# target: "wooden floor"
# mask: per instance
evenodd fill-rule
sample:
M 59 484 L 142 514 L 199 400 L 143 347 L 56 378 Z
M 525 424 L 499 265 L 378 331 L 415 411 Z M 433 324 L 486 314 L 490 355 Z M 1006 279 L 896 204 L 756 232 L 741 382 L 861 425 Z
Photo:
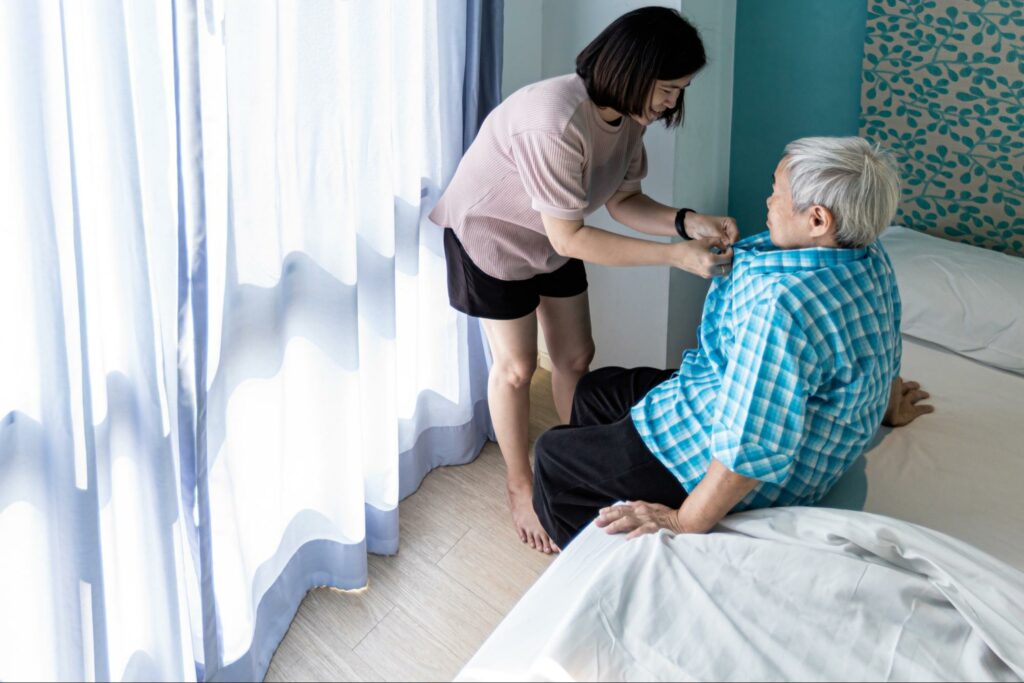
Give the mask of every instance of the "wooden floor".
M 514 532 L 505 502 L 504 465 L 497 444 L 488 443 L 478 458 L 469 465 L 435 469 L 425 479 L 419 490 L 400 504 L 400 552 L 394 557 L 370 556 L 368 588 L 353 593 L 321 588 L 308 593 L 269 667 L 266 681 L 451 680 L 515 603 L 553 560 L 521 544 Z M 541 432 L 558 423 L 552 399 L 550 372 L 540 369 L 531 388 L 531 444 Z

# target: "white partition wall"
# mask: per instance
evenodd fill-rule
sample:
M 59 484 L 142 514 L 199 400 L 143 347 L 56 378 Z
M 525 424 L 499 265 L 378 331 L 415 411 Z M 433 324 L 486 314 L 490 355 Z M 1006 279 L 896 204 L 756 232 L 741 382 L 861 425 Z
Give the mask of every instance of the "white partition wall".
M 703 213 L 726 216 L 728 208 L 736 9 L 736 0 L 687 0 L 681 3 L 681 11 L 698 29 L 708 54 L 708 64 L 688 89 L 685 126 L 676 134 L 674 180 L 674 198 L 676 206 L 693 208 Z M 666 349 L 667 367 L 678 367 L 681 349 L 696 347 L 696 332 L 709 282 L 679 270 L 671 270 L 670 277 Z
M 608 0 L 508 0 L 505 4 L 505 29 L 503 90 L 505 96 L 530 82 L 572 72 L 577 53 L 615 18 L 628 11 L 653 4 L 677 8 L 700 30 L 710 62 L 687 92 L 687 124 L 682 131 L 668 131 L 657 124 L 645 136 L 650 170 L 643 186 L 646 194 L 666 204 L 688 206 L 707 213 L 724 212 L 727 198 L 735 12 L 735 0 L 694 0 L 670 2 Z M 612 365 L 665 367 L 677 365 L 681 344 L 693 342 L 707 284 L 699 278 L 664 268 L 611 268 L 587 264 L 596 348 L 594 368 Z M 588 219 L 589 224 L 623 234 L 633 234 L 601 210 Z M 543 339 L 540 352 L 544 363 Z

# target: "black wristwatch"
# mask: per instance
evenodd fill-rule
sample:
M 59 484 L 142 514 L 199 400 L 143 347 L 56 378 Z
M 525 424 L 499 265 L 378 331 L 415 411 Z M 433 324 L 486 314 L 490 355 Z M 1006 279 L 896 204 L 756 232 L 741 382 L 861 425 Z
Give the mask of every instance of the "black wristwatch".
M 685 240 L 691 240 L 692 238 L 686 233 L 685 226 L 685 218 L 687 213 L 690 212 L 696 213 L 695 210 L 688 208 L 681 208 L 677 213 L 675 219 L 675 225 L 676 231 L 681 238 Z

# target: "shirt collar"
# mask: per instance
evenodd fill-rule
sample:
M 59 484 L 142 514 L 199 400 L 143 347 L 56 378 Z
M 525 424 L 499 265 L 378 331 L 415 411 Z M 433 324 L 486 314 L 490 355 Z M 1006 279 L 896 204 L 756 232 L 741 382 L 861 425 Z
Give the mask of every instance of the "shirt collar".
M 734 245 L 736 265 L 741 264 L 753 272 L 768 273 L 796 272 L 824 268 L 852 262 L 865 258 L 868 252 L 868 248 L 827 248 L 779 249 L 771 241 L 769 232 L 765 232 L 743 239 Z

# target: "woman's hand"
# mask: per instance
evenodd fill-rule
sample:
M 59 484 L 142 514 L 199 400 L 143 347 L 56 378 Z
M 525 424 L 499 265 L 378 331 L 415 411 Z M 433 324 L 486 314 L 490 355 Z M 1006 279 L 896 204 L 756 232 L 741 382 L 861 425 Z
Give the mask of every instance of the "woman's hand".
M 730 244 L 720 237 L 714 238 L 700 238 L 666 245 L 666 249 L 670 250 L 668 262 L 670 266 L 675 267 L 705 278 L 725 276 L 730 272 L 733 258 L 733 252 Z
M 600 528 L 604 528 L 608 534 L 628 533 L 627 540 L 646 534 L 656 532 L 661 529 L 665 529 L 678 533 L 683 533 L 678 520 L 678 511 L 663 505 L 637 501 L 605 508 L 601 510 L 595 524 Z
M 726 246 L 734 244 L 739 238 L 739 232 L 735 219 L 731 217 L 706 215 L 693 212 L 688 212 L 685 217 L 684 226 L 687 235 L 692 239 L 708 238 L 721 240 Z

